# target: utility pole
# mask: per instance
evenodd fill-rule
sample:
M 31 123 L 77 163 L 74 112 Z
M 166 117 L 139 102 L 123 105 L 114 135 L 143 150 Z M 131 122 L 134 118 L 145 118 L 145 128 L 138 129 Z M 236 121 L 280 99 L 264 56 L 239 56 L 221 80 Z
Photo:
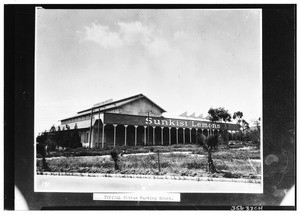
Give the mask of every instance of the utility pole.
M 90 133 L 89 144 L 89 148 L 91 148 L 91 144 L 92 134 L 92 125 L 93 113 L 93 109 L 92 107 L 91 114 L 90 127 Z
M 150 128 L 148 123 L 148 129 L 147 140 L 148 138 L 147 143 L 149 149 L 149 147 L 150 143 L 149 145 L 150 139 L 149 141 Z M 148 120 L 149 118 L 149 110 L 148 112 Z
M 99 147 L 100 139 L 100 109 L 99 107 L 98 120 L 98 142 L 97 146 Z

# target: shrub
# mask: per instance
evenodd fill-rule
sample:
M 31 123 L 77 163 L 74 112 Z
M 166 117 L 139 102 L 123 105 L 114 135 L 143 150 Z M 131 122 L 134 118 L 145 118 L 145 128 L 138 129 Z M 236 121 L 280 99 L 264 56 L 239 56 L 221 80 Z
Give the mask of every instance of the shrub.
M 204 145 L 206 139 L 205 135 L 201 134 L 200 133 L 197 137 L 197 141 L 196 141 L 198 145 L 202 146 L 203 145 Z
M 151 154 L 149 156 L 149 160 L 156 160 L 156 159 L 155 155 Z
M 204 167 L 206 165 L 202 164 L 204 163 L 198 162 L 195 160 L 192 161 L 187 163 L 186 163 L 182 166 L 186 167 L 188 169 L 200 169 Z
M 217 168 L 221 170 L 227 170 L 228 168 L 228 166 L 224 163 L 220 163 L 222 164 L 217 164 Z
M 219 136 L 217 135 L 210 135 L 210 136 L 206 138 L 206 143 L 209 147 L 214 148 L 216 148 L 218 146 L 219 140 Z
M 242 174 L 239 173 L 225 172 L 223 176 L 223 177 L 228 178 L 241 178 Z
M 170 165 L 169 162 L 165 161 L 163 162 L 161 162 L 160 166 L 161 164 L 161 168 L 166 168 Z
M 254 130 L 250 132 L 249 133 L 249 138 L 256 147 L 258 147 L 259 149 L 260 145 L 260 131 L 258 130 Z
M 112 150 L 110 153 L 110 155 L 114 162 L 115 166 L 115 170 L 119 170 L 119 165 L 118 164 L 119 158 L 119 154 L 116 150 Z

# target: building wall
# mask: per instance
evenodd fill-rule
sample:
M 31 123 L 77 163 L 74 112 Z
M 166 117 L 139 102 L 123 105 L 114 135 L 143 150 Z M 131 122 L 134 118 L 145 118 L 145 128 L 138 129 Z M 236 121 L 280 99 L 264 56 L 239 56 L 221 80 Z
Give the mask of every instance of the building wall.
M 169 145 L 169 133 L 170 131 L 168 127 L 163 128 L 163 144 L 161 141 L 162 130 L 161 127 L 156 127 L 155 129 L 151 126 L 146 126 L 146 145 L 145 142 L 145 131 L 144 126 L 137 126 L 137 146 L 148 145 L 152 146 L 155 145 Z M 208 132 L 205 128 L 204 130 L 198 129 L 197 134 L 195 129 L 188 129 L 178 128 L 178 144 L 187 143 L 196 143 L 196 136 L 203 134 L 207 137 Z M 98 147 L 102 148 L 102 127 L 104 125 L 100 122 L 100 136 L 98 130 L 98 125 L 97 120 L 92 130 L 91 148 L 95 148 Z M 114 147 L 114 126 L 111 124 L 106 124 L 104 132 L 105 132 L 104 139 L 104 147 Z M 116 146 L 125 146 L 125 125 L 119 124 L 116 128 Z M 127 146 L 135 146 L 135 127 L 132 125 L 127 125 Z M 83 147 L 89 147 L 90 129 L 80 130 L 81 139 L 82 141 Z M 176 128 L 173 127 L 171 130 L 171 144 L 173 145 L 177 143 L 176 132 Z M 153 132 L 155 132 L 155 141 L 153 141 Z M 191 136 L 189 135 L 191 131 Z
M 162 113 L 161 109 L 159 108 L 146 98 L 142 98 L 137 100 L 136 100 L 117 108 L 104 112 L 111 113 L 116 113 L 116 117 L 122 117 L 123 120 L 108 120 L 103 122 L 106 123 L 104 131 L 104 146 L 114 146 L 114 124 L 118 123 L 116 130 L 116 146 L 123 146 L 125 143 L 125 128 L 124 124 L 128 125 L 126 143 L 129 146 L 134 146 L 135 142 L 135 129 L 134 125 L 139 125 L 137 128 L 137 145 L 145 145 L 145 125 L 146 127 L 146 139 L 147 145 L 169 145 L 169 137 L 171 137 L 171 144 L 182 143 L 196 143 L 196 136 L 199 135 L 194 128 L 191 130 L 187 128 L 184 133 L 183 128 L 178 128 L 178 141 L 176 137 L 176 128 L 174 127 L 169 131 L 169 127 L 161 128 L 161 126 L 156 126 L 140 123 L 136 118 L 148 118 L 144 116 L 161 117 Z M 84 147 L 90 147 L 89 143 L 91 142 L 91 147 L 93 148 L 102 146 L 102 136 L 103 138 L 102 130 L 103 126 L 102 122 L 103 118 L 100 117 L 101 121 L 98 121 L 99 115 L 97 112 L 93 114 L 92 125 L 92 134 L 90 137 L 90 115 L 83 116 L 79 116 L 73 119 L 62 121 L 62 125 L 67 123 L 72 126 L 71 130 L 78 121 L 77 125 L 80 130 L 81 141 Z M 207 136 L 205 128 L 202 132 Z M 155 140 L 153 140 L 153 132 L 155 135 Z M 106 114 L 107 117 L 114 114 Z M 129 116 L 131 115 L 136 115 L 136 117 Z
M 137 100 L 125 105 L 120 107 L 120 108 L 108 111 L 105 112 L 112 113 L 126 114 L 135 115 L 140 115 L 147 116 L 149 112 L 149 116 L 153 116 L 160 117 L 162 114 L 161 110 L 152 103 L 147 100 L 148 99 L 142 98 L 138 100 Z
M 138 126 L 137 131 L 137 146 L 148 145 L 152 146 L 155 145 L 162 145 L 161 138 L 161 128 L 157 126 L 154 130 L 150 125 L 146 130 L 146 139 L 147 145 L 145 142 L 144 134 L 145 131 L 143 126 Z M 108 123 L 105 127 L 105 131 L 104 146 L 107 147 L 107 146 L 114 147 L 114 126 Z M 118 125 L 116 128 L 116 146 L 125 146 L 125 129 L 124 125 Z M 127 128 L 127 146 L 135 146 L 135 130 L 134 126 L 130 125 Z M 190 139 L 190 130 L 186 128 L 185 133 L 185 143 L 196 143 L 196 133 L 195 129 L 192 129 L 192 142 Z M 163 145 L 169 145 L 169 132 L 170 132 L 169 128 L 163 128 Z M 171 144 L 173 145 L 177 143 L 176 138 L 176 129 L 172 127 L 171 132 Z M 178 134 L 178 143 L 183 144 L 183 129 L 179 127 Z M 92 147 L 101 147 L 102 143 L 101 137 L 102 137 L 101 127 L 100 132 L 100 144 L 98 145 L 95 143 L 92 144 Z M 97 140 L 98 133 L 96 128 L 94 129 L 95 135 L 93 140 Z M 155 132 L 155 141 L 153 141 L 153 132 Z M 148 134 L 149 131 L 149 136 Z

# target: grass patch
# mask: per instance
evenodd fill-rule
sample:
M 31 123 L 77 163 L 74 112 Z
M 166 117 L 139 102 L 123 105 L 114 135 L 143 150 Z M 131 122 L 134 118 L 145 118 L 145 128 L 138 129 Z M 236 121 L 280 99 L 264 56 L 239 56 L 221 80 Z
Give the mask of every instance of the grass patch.
M 111 150 L 115 149 L 120 151 L 125 150 L 125 154 L 147 153 L 150 151 L 155 153 L 158 149 L 161 152 L 181 152 L 198 150 L 199 148 L 197 145 L 193 144 L 175 144 L 177 145 L 165 146 L 158 145 L 154 146 L 122 146 L 114 148 L 115 147 L 94 148 L 90 149 L 88 148 L 84 148 L 70 149 L 70 148 L 63 150 L 58 150 L 47 153 L 46 157 L 68 157 L 89 156 L 94 156 L 109 155 L 111 151 Z M 41 158 L 39 154 L 37 154 L 37 158 Z
M 108 156 L 98 156 L 100 155 L 89 156 L 93 153 L 99 152 L 99 150 L 88 150 L 89 154 L 88 156 L 72 156 L 47 158 L 47 162 L 52 172 L 69 172 L 92 173 L 107 173 L 130 174 L 153 175 L 189 176 L 228 178 L 243 178 L 256 179 L 260 178 L 261 170 L 260 162 L 250 162 L 249 159 L 259 159 L 260 152 L 254 148 L 250 150 L 220 149 L 219 151 L 215 151 L 212 155 L 216 168 L 220 172 L 213 174 L 207 174 L 207 157 L 206 152 L 194 145 L 176 145 L 174 146 L 168 146 L 154 147 L 153 151 L 160 150 L 160 173 L 158 170 L 158 166 L 157 153 L 143 154 L 136 153 L 139 151 L 144 153 L 150 151 L 145 147 L 141 148 L 135 147 L 126 150 L 127 156 L 121 156 L 119 164 L 120 170 L 114 170 L 114 161 Z M 42 163 L 41 159 L 37 159 L 37 171 L 42 171 Z M 183 149 L 184 152 L 188 151 L 191 153 L 176 153 L 179 149 Z M 136 155 L 129 155 L 128 152 L 132 152 Z M 164 154 L 162 151 L 171 153 Z

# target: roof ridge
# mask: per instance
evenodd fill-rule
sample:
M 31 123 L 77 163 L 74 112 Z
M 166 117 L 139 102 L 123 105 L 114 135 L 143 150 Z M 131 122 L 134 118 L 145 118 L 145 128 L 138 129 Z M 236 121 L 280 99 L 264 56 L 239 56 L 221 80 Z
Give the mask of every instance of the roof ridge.
M 136 94 L 138 95 L 131 96 L 126 98 L 120 99 L 116 101 L 114 101 L 107 103 L 92 107 L 93 108 L 88 108 L 88 109 L 77 112 L 77 114 L 79 114 L 90 110 L 99 108 L 104 106 L 111 105 L 116 103 L 121 102 L 132 99 L 140 97 L 146 97 L 142 94 Z

